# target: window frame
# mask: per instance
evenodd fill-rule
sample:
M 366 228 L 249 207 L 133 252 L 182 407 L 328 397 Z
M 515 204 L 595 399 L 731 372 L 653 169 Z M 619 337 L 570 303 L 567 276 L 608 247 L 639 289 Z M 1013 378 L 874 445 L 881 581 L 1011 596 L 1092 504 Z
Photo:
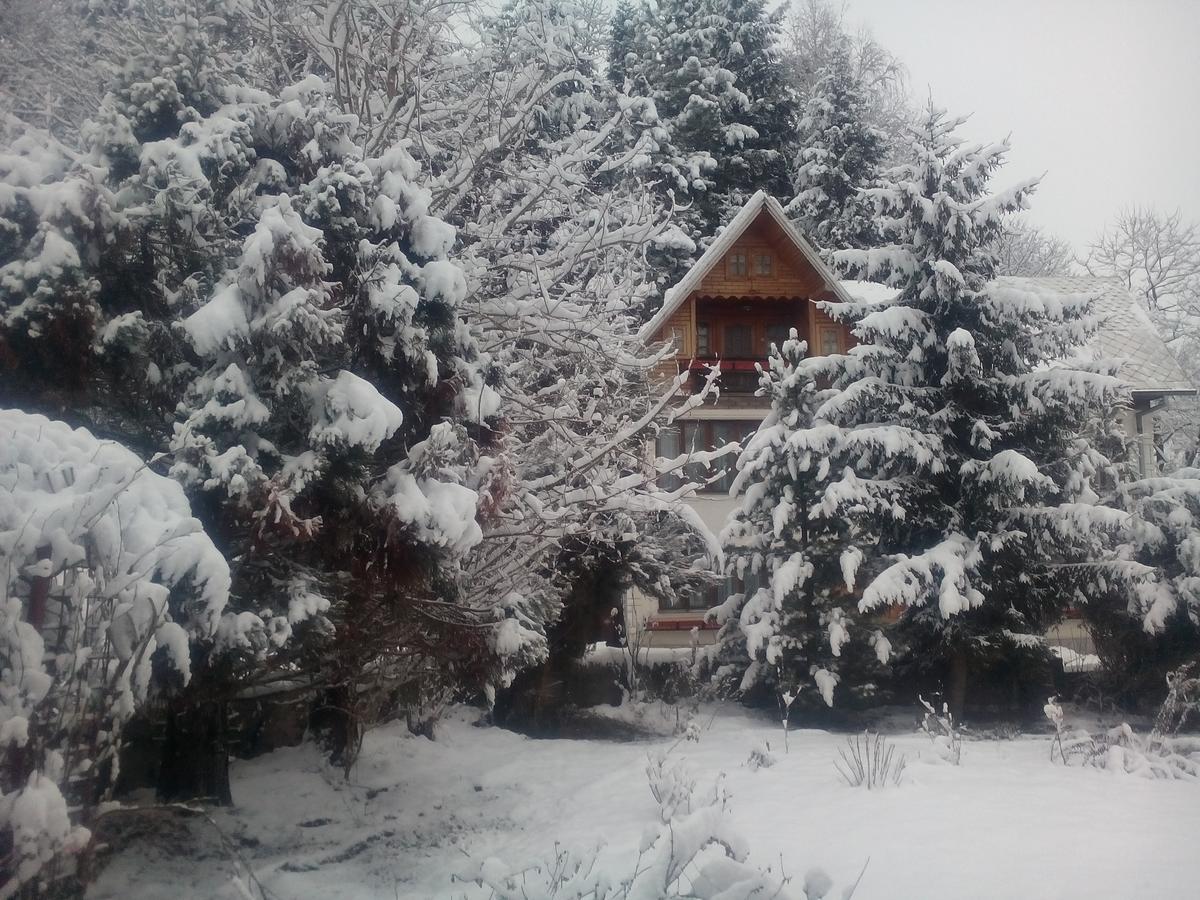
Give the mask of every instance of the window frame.
M 838 354 L 842 353 L 841 340 L 841 330 L 839 326 L 835 325 L 821 325 L 818 332 L 819 342 L 819 355 L 824 356 Z M 832 350 L 828 349 L 827 344 L 827 338 L 832 335 Z
M 750 320 L 731 319 L 722 324 L 722 357 L 734 359 L 743 359 L 756 358 L 754 354 L 756 323 Z M 736 353 L 733 347 L 734 342 L 731 335 L 732 329 L 739 329 L 739 335 L 744 334 L 745 340 L 744 345 L 737 348 Z
M 655 456 L 669 459 L 695 451 L 711 451 L 734 441 L 743 443 L 753 435 L 762 423 L 756 419 L 685 419 L 659 429 L 655 444 Z M 708 470 L 700 462 L 684 467 L 680 475 L 669 475 L 660 481 L 660 486 L 668 490 L 676 489 L 684 480 L 700 482 L 718 471 L 722 476 L 699 489 L 697 494 L 727 494 L 736 473 L 737 456 L 732 454 L 715 461 Z
M 749 257 L 746 249 L 731 249 L 726 258 L 726 276 L 730 278 L 745 279 L 749 273 Z

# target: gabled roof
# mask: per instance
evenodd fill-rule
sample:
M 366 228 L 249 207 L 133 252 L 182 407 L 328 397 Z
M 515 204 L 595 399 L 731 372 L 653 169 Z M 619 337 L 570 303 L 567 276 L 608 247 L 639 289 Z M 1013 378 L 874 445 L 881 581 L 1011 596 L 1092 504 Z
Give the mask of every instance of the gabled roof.
M 782 207 L 776 199 L 759 189 L 745 204 L 681 280 L 665 292 L 663 306 L 640 330 L 639 334 L 643 341 L 650 341 L 671 316 L 688 298 L 758 217 L 760 213 L 766 212 L 841 302 L 849 302 L 851 298 L 813 247 L 788 219 Z
M 1101 319 L 1101 324 L 1088 349 L 1097 357 L 1125 360 L 1119 375 L 1130 384 L 1133 393 L 1146 395 L 1193 394 L 1197 391 L 1138 301 L 1118 279 L 1087 276 L 1024 277 L 1002 276 L 996 279 L 997 284 L 1048 293 L 1088 293 L 1097 296 L 1095 312 Z

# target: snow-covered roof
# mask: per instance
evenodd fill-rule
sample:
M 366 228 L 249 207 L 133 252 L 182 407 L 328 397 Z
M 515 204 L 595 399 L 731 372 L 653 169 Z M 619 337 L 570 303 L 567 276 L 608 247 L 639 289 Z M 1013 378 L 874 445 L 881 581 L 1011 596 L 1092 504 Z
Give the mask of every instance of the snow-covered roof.
M 778 201 L 760 189 L 745 204 L 681 280 L 665 292 L 663 306 L 638 332 L 643 341 L 650 341 L 671 316 L 687 299 L 757 218 L 759 214 L 765 211 L 831 289 L 839 301 L 848 302 L 852 299 L 813 247 L 789 220 Z
M 1027 278 L 1003 276 L 995 280 L 1002 284 L 1068 293 L 1094 293 L 1097 297 L 1096 313 L 1103 319 L 1091 349 L 1098 356 L 1125 360 L 1120 374 L 1128 381 L 1136 394 L 1161 394 L 1196 393 L 1196 386 L 1191 383 L 1149 317 L 1126 287 L 1117 279 L 1088 276 L 1066 276 Z

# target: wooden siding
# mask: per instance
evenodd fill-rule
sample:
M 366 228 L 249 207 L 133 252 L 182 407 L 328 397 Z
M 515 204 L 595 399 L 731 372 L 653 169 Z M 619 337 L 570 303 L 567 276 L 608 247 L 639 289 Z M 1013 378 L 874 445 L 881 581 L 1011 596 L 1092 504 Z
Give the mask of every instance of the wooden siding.
M 765 213 L 753 223 L 702 281 L 696 292 L 696 296 L 738 298 L 761 297 L 807 297 L 824 287 L 822 280 L 792 244 L 783 238 Z M 729 257 L 736 252 L 744 253 L 748 271 L 743 275 L 732 274 L 729 269 Z M 772 271 L 768 276 L 756 273 L 756 255 L 766 253 L 772 257 Z
M 750 318 L 753 324 L 753 340 L 756 357 L 765 340 L 767 325 L 793 324 L 808 342 L 810 356 L 835 349 L 829 338 L 836 336 L 836 352 L 844 352 L 857 343 L 849 328 L 835 322 L 812 301 L 836 299 L 831 288 L 768 214 L 763 213 L 751 224 L 656 334 L 659 341 L 673 341 L 676 347 L 675 361 L 661 363 L 654 371 L 654 381 L 664 383 L 677 375 L 680 365 L 697 357 L 697 321 L 707 322 L 713 330 L 709 340 L 716 356 L 722 339 L 717 336 L 724 323 Z M 742 275 L 729 268 L 730 255 L 743 252 L 746 272 Z M 771 254 L 771 274 L 758 274 L 756 255 Z M 728 390 L 722 402 L 726 405 L 737 402 L 738 394 Z M 753 398 L 750 405 L 761 406 L 764 400 Z

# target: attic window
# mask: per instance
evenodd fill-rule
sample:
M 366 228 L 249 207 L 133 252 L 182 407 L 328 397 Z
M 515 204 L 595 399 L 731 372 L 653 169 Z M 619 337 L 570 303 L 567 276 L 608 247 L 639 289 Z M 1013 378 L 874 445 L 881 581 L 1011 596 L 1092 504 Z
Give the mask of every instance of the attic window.
M 727 275 L 731 277 L 745 277 L 747 273 L 747 253 L 743 250 L 735 250 L 730 252 L 727 258 Z
M 756 254 L 755 259 L 755 274 L 759 276 L 768 276 L 772 274 L 772 257 L 770 253 L 762 252 Z

